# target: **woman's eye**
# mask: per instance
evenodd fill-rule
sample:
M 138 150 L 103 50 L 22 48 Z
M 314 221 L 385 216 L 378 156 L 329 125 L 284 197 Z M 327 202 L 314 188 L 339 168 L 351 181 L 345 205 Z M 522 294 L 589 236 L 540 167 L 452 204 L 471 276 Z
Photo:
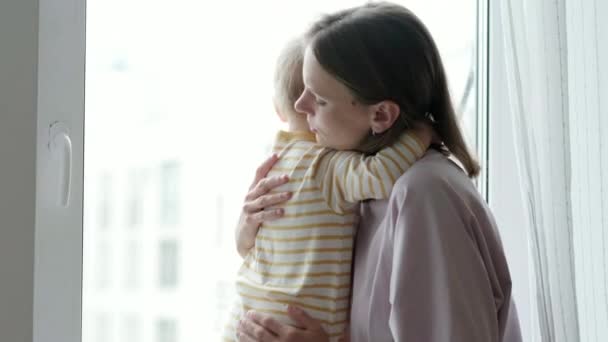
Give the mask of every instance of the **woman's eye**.
M 317 99 L 315 99 L 315 103 L 320 106 L 323 106 L 327 104 L 327 102 L 323 100 Z

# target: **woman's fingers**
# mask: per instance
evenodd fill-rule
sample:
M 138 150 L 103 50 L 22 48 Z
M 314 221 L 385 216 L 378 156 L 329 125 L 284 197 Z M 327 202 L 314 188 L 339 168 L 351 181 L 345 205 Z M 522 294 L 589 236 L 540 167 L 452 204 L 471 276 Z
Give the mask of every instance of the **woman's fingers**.
M 265 208 L 273 206 L 282 203 L 286 201 L 291 197 L 291 193 L 287 192 L 282 192 L 284 193 L 279 193 L 267 195 L 264 195 L 252 201 L 246 202 L 242 210 L 247 214 L 251 215 L 259 212 Z
M 291 197 L 291 193 L 289 192 L 281 192 L 283 193 L 279 193 L 267 195 L 262 196 L 255 200 L 256 206 L 262 209 L 277 205 L 286 201 Z
M 255 177 L 250 187 L 250 189 L 251 189 L 257 185 L 259 181 L 265 177 L 272 167 L 277 161 L 278 160 L 278 156 L 277 154 L 273 154 L 265 160 L 258 168 L 256 171 Z
M 263 210 L 248 216 L 248 224 L 260 224 L 266 221 L 272 221 L 278 219 L 284 215 L 284 209 L 279 208 L 277 209 L 271 209 Z
M 320 323 L 305 312 L 301 309 L 295 306 L 289 305 L 287 309 L 287 312 L 290 318 L 292 319 L 306 330 L 318 331 L 322 331 L 323 329 Z
M 282 336 L 286 330 L 290 328 L 290 327 L 280 322 L 274 318 L 270 316 L 260 313 L 253 311 L 249 311 L 246 315 L 247 318 L 254 322 L 259 326 L 263 327 L 265 331 L 269 332 L 274 336 Z
M 237 326 L 237 334 L 239 341 L 243 341 L 270 342 L 277 341 L 276 335 L 272 333 L 250 317 L 252 315 L 248 314 L 248 317 L 240 320 Z
M 237 333 L 237 341 L 240 342 L 256 342 L 255 340 L 244 333 L 238 332 Z
M 326 342 L 330 339 L 322 328 L 321 324 L 299 309 L 295 308 L 288 308 L 288 314 L 303 328 L 298 328 L 284 324 L 269 315 L 253 311 L 249 311 L 238 324 L 236 333 L 251 339 L 239 338 L 239 341 L 274 342 Z
M 289 178 L 286 174 L 281 176 L 277 176 L 265 178 L 258 180 L 257 184 L 250 190 L 245 199 L 247 201 L 254 200 L 263 195 L 267 193 L 273 189 L 288 182 Z

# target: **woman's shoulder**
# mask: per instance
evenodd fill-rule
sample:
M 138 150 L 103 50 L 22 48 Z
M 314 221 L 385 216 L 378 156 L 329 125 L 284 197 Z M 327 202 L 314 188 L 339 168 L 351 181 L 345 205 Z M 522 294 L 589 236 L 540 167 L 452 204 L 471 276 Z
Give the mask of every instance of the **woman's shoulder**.
M 473 183 L 462 168 L 457 163 L 438 151 L 434 150 L 430 150 L 398 179 L 395 185 L 395 191 L 423 191 L 427 193 L 431 190 L 448 188 L 455 191 L 476 191 Z
M 411 229 L 423 228 L 425 234 L 434 229 L 439 235 L 451 231 L 460 224 L 473 236 L 473 231 L 479 231 L 481 235 L 493 236 L 492 239 L 499 239 L 494 218 L 489 207 L 472 181 L 461 167 L 449 158 L 437 151 L 429 151 L 407 171 L 401 177 L 394 186 L 388 205 L 394 217 L 405 217 L 410 222 L 416 222 L 408 228 Z
M 429 206 L 436 209 L 449 207 L 457 208 L 456 212 L 476 216 L 482 213 L 488 213 L 487 205 L 472 181 L 458 164 L 438 151 L 430 150 L 395 182 L 391 197 L 392 203 L 403 210 L 403 205 L 406 201 L 410 203 L 417 203 L 413 206 L 420 210 L 422 206 Z M 413 205 L 408 205 L 406 209 Z
M 442 222 L 453 224 L 457 222 L 476 222 L 488 227 L 494 227 L 494 220 L 490 209 L 473 182 L 461 167 L 449 158 L 437 151 L 428 151 L 424 156 L 402 175 L 395 185 L 389 201 L 389 206 L 395 215 L 414 216 L 420 218 L 424 214 L 440 218 Z

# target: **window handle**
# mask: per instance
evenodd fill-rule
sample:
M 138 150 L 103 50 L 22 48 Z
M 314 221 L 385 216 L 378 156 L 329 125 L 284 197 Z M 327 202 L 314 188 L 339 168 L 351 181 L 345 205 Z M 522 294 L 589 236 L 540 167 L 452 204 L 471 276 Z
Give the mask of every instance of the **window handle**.
M 50 135 L 49 148 L 52 152 L 57 154 L 60 159 L 59 180 L 59 189 L 58 204 L 63 207 L 68 207 L 69 205 L 71 191 L 72 169 L 72 144 L 67 126 L 60 122 L 56 122 L 51 125 L 49 131 Z

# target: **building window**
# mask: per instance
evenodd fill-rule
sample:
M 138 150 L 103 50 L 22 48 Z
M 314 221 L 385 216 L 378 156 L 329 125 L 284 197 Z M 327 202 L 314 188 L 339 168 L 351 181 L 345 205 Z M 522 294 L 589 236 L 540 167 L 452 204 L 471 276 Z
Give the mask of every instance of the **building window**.
M 159 284 L 161 288 L 176 288 L 178 281 L 178 246 L 176 241 L 171 240 L 160 241 L 159 250 Z
M 162 225 L 169 226 L 173 226 L 178 223 L 179 213 L 179 164 L 176 162 L 166 162 L 161 166 L 160 175 L 160 220 Z
M 140 330 L 141 329 L 140 324 L 140 320 L 134 315 L 129 315 L 124 318 L 122 329 L 122 341 L 127 342 L 136 342 L 141 341 Z
M 143 208 L 143 190 L 144 188 L 145 176 L 142 171 L 135 169 L 130 171 L 129 176 L 128 191 L 127 220 L 128 226 L 133 227 L 140 225 L 142 220 Z
M 226 233 L 224 226 L 224 198 L 221 194 L 216 197 L 216 243 L 220 246 L 223 242 L 223 238 Z
M 107 173 L 102 175 L 99 185 L 99 211 L 98 216 L 99 220 L 98 223 L 100 228 L 106 228 L 110 226 L 111 213 L 112 179 L 110 174 Z
M 110 247 L 107 241 L 97 241 L 97 254 L 96 261 L 97 265 L 96 269 L 97 279 L 97 289 L 102 290 L 107 289 L 111 283 L 111 262 Z
M 223 280 L 217 280 L 215 288 L 215 297 L 216 303 L 215 312 L 218 312 L 215 316 L 214 327 L 215 330 L 220 331 L 222 330 L 226 323 L 226 319 L 229 315 L 231 306 L 229 303 L 232 303 L 234 289 L 233 287 L 234 283 Z
M 160 319 L 157 323 L 157 342 L 177 342 L 177 324 L 175 320 L 164 319 Z
M 124 282 L 125 288 L 130 289 L 134 289 L 139 286 L 140 270 L 140 256 L 139 245 L 137 241 L 131 241 L 126 244 L 125 257 L 124 278 Z
M 109 314 L 105 313 L 97 313 L 95 332 L 95 337 L 97 342 L 111 342 L 112 328 Z

